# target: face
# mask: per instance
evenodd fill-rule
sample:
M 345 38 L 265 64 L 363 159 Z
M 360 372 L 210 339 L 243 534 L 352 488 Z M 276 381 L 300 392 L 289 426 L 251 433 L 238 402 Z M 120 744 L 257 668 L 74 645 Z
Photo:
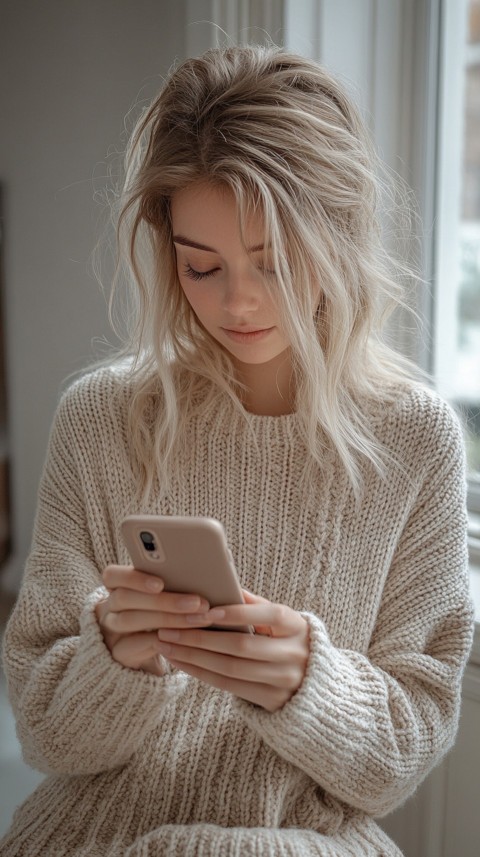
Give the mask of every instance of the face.
M 198 320 L 222 347 L 228 351 L 237 363 L 260 364 L 272 361 L 288 348 L 289 344 L 281 329 L 279 315 L 266 287 L 266 279 L 274 280 L 268 248 L 264 246 L 264 231 L 261 217 L 253 215 L 246 225 L 245 243 L 247 249 L 242 245 L 235 198 L 230 190 L 199 183 L 176 192 L 171 200 L 171 215 L 179 281 L 184 293 Z

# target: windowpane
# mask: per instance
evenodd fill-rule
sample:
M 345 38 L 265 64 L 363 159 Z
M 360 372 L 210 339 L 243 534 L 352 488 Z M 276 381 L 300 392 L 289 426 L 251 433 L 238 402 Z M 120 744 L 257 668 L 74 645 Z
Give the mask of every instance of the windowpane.
M 444 40 L 442 101 L 443 113 L 440 145 L 441 157 L 439 203 L 437 301 L 436 371 L 439 390 L 459 407 L 465 416 L 468 466 L 472 480 L 480 479 L 480 0 L 461 0 L 454 4 L 446 4 L 447 11 L 444 22 Z M 447 17 L 456 14 L 456 20 Z
M 468 11 L 467 42 L 465 58 L 465 99 L 464 150 L 461 221 L 461 276 L 458 307 L 460 323 L 459 348 L 461 376 L 464 381 L 464 400 L 468 418 L 468 446 L 469 464 L 474 473 L 480 474 L 480 398 L 479 394 L 480 376 L 480 0 L 470 0 Z

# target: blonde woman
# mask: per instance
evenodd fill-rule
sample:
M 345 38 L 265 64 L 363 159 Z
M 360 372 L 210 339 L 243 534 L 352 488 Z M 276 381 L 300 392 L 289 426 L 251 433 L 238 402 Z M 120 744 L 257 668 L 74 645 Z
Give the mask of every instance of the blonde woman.
M 137 857 L 399 855 L 399 851 L 373 820 L 400 805 L 453 744 L 458 721 L 461 679 L 471 643 L 473 622 L 466 571 L 464 462 L 460 426 L 450 407 L 415 377 L 413 369 L 382 343 L 381 328 L 390 307 L 401 299 L 402 268 L 394 269 L 380 241 L 378 166 L 358 114 L 336 81 L 316 63 L 274 48 L 234 47 L 210 51 L 177 67 L 135 130 L 127 154 L 125 183 L 118 205 L 119 264 L 114 295 L 126 309 L 124 348 L 116 361 L 88 373 L 65 392 L 56 414 L 41 486 L 33 543 L 22 588 L 6 634 L 4 660 L 25 758 L 48 776 L 18 811 L 0 849 L 8 857 L 127 855 Z M 119 531 L 125 514 L 140 513 L 215 517 L 224 525 L 247 603 L 212 609 L 202 597 L 163 591 L 163 582 L 132 567 Z M 213 625 L 254 625 L 256 635 L 209 629 Z

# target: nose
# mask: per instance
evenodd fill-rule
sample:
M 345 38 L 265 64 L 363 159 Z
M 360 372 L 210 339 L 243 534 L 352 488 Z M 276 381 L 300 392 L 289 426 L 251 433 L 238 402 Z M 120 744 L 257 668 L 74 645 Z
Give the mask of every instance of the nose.
M 256 280 L 255 276 L 248 273 L 236 273 L 230 272 L 225 281 L 225 285 L 223 293 L 222 308 L 230 315 L 235 318 L 240 318 L 243 314 L 251 312 L 257 309 L 261 300 L 261 284 Z

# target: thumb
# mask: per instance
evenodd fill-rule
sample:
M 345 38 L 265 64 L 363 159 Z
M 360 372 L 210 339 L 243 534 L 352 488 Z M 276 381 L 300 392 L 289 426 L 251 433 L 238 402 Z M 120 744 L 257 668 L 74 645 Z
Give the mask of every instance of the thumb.
M 270 603 L 267 599 L 261 596 L 256 595 L 245 589 L 242 589 L 242 593 L 246 604 Z M 255 625 L 255 632 L 258 634 L 268 636 L 272 636 L 272 630 L 270 626 L 260 625 Z
M 242 589 L 242 593 L 246 604 L 250 604 L 265 603 L 269 603 L 267 599 L 253 593 L 246 589 Z

